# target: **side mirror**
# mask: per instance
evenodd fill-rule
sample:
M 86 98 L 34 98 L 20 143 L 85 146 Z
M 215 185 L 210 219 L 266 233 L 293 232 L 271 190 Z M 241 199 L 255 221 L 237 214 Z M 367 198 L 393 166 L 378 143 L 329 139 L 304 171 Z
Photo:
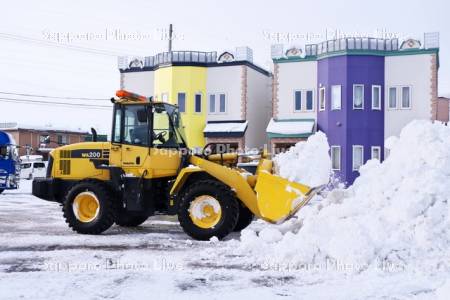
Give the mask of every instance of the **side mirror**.
M 139 122 L 142 123 L 147 123 L 147 113 L 146 109 L 139 109 L 137 112 L 137 117 Z
M 5 145 L 4 147 L 0 147 L 0 157 L 6 157 L 7 155 L 7 148 Z

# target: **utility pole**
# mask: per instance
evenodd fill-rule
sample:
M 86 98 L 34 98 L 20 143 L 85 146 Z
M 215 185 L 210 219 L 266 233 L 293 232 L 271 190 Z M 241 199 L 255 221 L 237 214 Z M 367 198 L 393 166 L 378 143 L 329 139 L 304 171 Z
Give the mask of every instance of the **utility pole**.
M 170 54 L 172 51 L 172 43 L 173 27 L 171 23 L 169 26 L 169 36 L 168 51 Z

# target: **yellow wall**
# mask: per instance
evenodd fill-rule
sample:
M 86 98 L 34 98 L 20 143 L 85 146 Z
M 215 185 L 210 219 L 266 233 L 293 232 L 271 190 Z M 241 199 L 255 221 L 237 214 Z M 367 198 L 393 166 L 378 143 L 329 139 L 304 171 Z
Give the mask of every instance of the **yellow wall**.
M 162 93 L 168 93 L 168 103 L 177 104 L 178 93 L 182 92 L 186 93 L 186 112 L 181 114 L 186 134 L 188 146 L 191 148 L 196 147 L 203 147 L 205 143 L 203 132 L 206 122 L 207 105 L 206 82 L 207 71 L 206 67 L 180 66 L 171 66 L 167 67 L 162 67 L 155 71 L 154 88 L 154 94 L 158 101 L 162 101 Z M 197 93 L 202 94 L 202 113 L 194 113 L 194 100 Z

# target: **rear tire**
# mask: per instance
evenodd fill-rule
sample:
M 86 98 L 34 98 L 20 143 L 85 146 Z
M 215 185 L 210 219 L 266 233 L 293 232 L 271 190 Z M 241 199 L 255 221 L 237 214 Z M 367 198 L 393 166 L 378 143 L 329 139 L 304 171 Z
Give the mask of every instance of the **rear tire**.
M 148 216 L 144 215 L 133 215 L 129 213 L 122 209 L 120 209 L 116 217 L 115 223 L 120 226 L 125 227 L 136 227 L 144 223 L 148 218 Z
M 238 221 L 233 231 L 236 232 L 238 232 L 246 228 L 253 220 L 254 216 L 253 214 L 243 203 L 239 202 L 239 216 Z
M 111 193 L 104 184 L 94 181 L 85 181 L 74 185 L 67 193 L 63 205 L 63 215 L 70 228 L 75 231 L 82 234 L 99 234 L 110 228 L 113 224 L 117 214 L 116 202 Z
M 208 240 L 215 236 L 219 239 L 223 238 L 233 231 L 237 223 L 239 214 L 239 205 L 232 190 L 227 186 L 215 180 L 208 179 L 195 182 L 186 189 L 181 195 L 180 206 L 178 214 L 179 221 L 185 233 L 197 240 Z M 198 216 L 197 208 L 200 207 L 205 215 Z M 205 206 L 210 210 L 205 213 Z M 209 213 L 214 216 L 211 217 Z

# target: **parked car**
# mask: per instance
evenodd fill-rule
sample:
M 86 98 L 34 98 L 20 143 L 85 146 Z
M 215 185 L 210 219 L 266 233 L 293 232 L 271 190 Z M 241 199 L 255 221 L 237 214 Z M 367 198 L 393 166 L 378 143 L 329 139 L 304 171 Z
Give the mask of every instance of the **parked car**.
M 35 177 L 45 177 L 46 175 L 46 164 L 43 160 L 43 157 L 40 155 L 24 155 L 26 156 L 21 156 L 21 165 L 20 178 L 25 179 L 31 180 Z

